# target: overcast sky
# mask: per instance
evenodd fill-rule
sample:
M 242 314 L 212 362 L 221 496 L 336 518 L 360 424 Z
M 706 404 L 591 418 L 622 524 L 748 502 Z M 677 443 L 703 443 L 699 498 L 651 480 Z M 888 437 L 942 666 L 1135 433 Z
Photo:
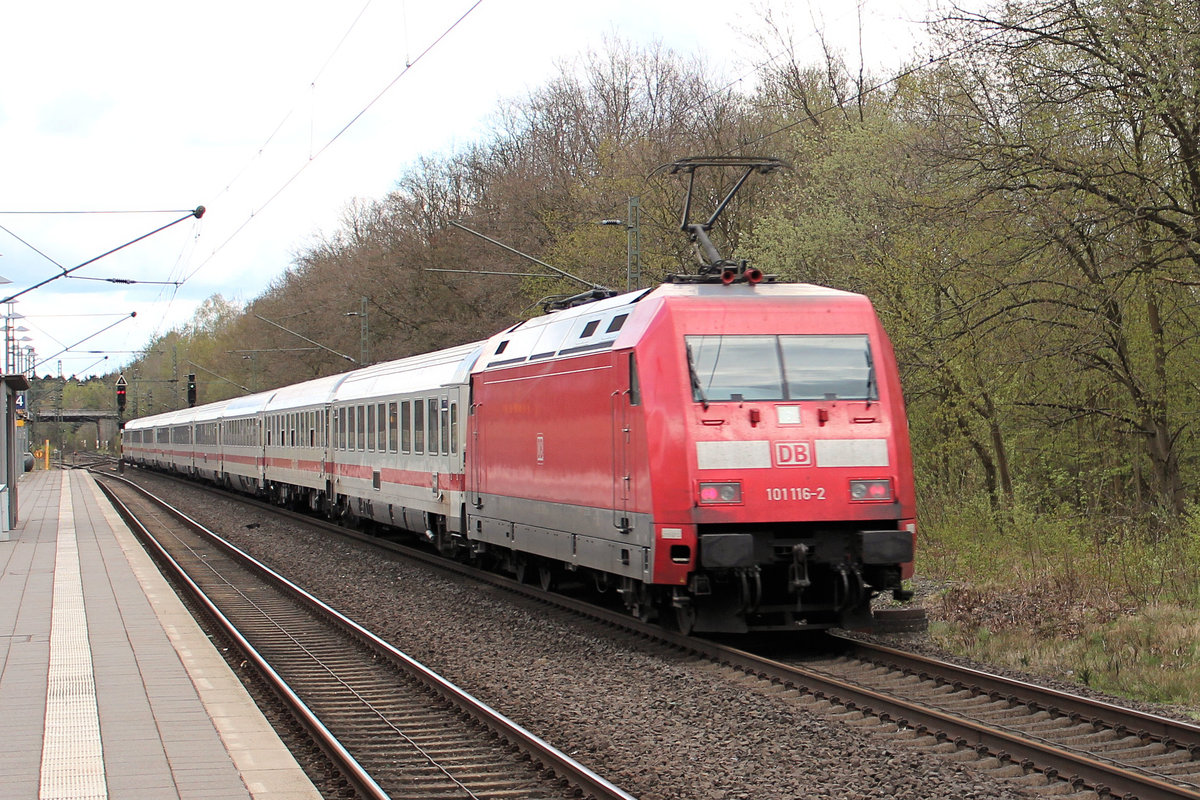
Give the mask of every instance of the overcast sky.
M 659 40 L 682 54 L 701 54 L 728 79 L 746 76 L 769 54 L 757 51 L 743 33 L 756 28 L 765 3 L 748 0 L 618 0 L 584 4 L 566 0 L 357 0 L 347 1 L 210 0 L 194 4 L 124 0 L 109 2 L 5 2 L 0 23 L 0 275 L 12 282 L 0 286 L 2 299 L 181 218 L 177 225 L 22 296 L 13 305 L 17 338 L 36 349 L 40 374 L 77 375 L 106 373 L 126 363 L 156 335 L 187 322 L 203 299 L 217 293 L 242 303 L 259 295 L 316 233 L 335 230 L 341 210 L 354 198 L 382 198 L 407 166 L 423 155 L 445 154 L 487 135 L 488 123 L 501 101 L 526 95 L 556 73 L 557 64 L 602 47 L 605 35 L 642 43 Z M 860 0 L 868 67 L 894 71 L 918 45 L 929 0 Z M 814 23 L 856 59 L 858 48 L 855 4 L 849 0 L 776 0 L 770 5 L 791 17 L 802 57 L 819 59 Z M 15 212 L 154 211 L 129 215 Z M 109 278 L 184 283 L 177 285 L 110 283 Z M 207 208 L 202 220 L 187 215 L 200 204 Z

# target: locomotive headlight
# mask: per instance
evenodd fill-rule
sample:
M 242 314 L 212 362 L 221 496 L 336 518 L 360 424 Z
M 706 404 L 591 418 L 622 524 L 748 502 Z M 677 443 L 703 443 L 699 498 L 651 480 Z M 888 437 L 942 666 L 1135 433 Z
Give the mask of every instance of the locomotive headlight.
M 742 491 L 740 482 L 701 482 L 699 486 L 699 502 L 704 505 L 715 504 L 730 504 L 742 502 Z
M 892 501 L 892 493 L 890 480 L 884 479 L 882 480 L 850 480 L 850 500 L 855 501 Z

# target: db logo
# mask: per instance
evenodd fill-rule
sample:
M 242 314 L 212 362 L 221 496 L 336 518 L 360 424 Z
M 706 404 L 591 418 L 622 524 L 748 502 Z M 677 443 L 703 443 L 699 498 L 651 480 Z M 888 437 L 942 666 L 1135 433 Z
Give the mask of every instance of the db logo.
M 806 442 L 777 442 L 774 449 L 775 465 L 780 467 L 812 466 L 810 444 Z

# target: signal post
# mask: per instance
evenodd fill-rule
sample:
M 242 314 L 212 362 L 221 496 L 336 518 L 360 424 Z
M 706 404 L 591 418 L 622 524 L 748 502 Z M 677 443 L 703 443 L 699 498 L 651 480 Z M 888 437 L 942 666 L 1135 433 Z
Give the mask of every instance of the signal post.
M 123 435 L 124 423 L 123 416 L 126 405 L 127 382 L 125 376 L 121 373 L 116 382 L 116 395 L 117 411 L 118 433 L 121 439 L 119 446 L 118 459 L 118 473 L 123 474 Z

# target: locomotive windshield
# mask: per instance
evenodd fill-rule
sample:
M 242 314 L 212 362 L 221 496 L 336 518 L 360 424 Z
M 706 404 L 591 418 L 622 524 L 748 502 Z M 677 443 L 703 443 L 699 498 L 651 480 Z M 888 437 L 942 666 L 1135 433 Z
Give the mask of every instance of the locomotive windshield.
M 696 335 L 685 338 L 693 389 L 693 399 L 698 402 L 844 399 L 875 401 L 878 395 L 868 337 L 863 335 Z

